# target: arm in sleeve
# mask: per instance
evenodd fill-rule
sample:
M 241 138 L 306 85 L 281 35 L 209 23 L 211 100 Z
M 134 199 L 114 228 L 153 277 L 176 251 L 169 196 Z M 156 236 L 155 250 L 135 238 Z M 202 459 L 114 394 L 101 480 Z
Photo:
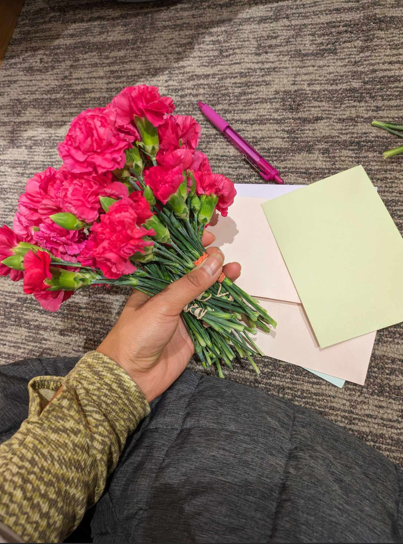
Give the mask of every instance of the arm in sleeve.
M 61 542 L 77 527 L 87 509 L 98 501 L 104 489 L 107 477 L 115 468 L 128 436 L 150 411 L 149 405 L 140 389 L 123 369 L 105 355 L 94 351 L 85 355 L 65 378 L 49 377 L 36 377 L 29 384 L 30 405 L 28 417 L 14 436 L 0 447 L 0 521 L 27 542 Z M 48 404 L 55 393 L 61 388 L 60 393 Z

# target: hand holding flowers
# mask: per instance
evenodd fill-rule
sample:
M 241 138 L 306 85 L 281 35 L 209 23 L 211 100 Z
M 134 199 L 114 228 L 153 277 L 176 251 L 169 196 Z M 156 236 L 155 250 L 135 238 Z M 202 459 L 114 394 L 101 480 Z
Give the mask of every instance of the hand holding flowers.
M 258 372 L 252 356 L 260 353 L 250 336 L 258 326 L 266 331 L 276 324 L 254 298 L 240 289 L 233 281 L 240 274 L 237 267 L 222 269 L 221 256 L 208 258 L 203 246 L 206 228 L 216 210 L 225 216 L 236 194 L 233 182 L 221 175 L 213 173 L 206 156 L 197 149 L 201 126 L 191 117 L 172 114 L 174 107 L 172 99 L 160 96 L 157 88 L 142 85 L 123 89 L 107 107 L 83 111 L 72 123 L 64 141 L 58 147 L 64 163 L 60 169 L 49 168 L 28 181 L 25 192 L 20 198 L 12 232 L 7 226 L 0 229 L 0 275 L 9 275 L 13 281 L 23 280 L 25 293 L 33 295 L 45 309 L 54 311 L 78 289 L 90 285 L 130 285 L 142 293 L 133 296 L 113 332 L 100 348 L 114 353 L 122 329 L 133 329 L 127 316 L 140 323 L 138 316 L 153 315 L 156 326 L 166 327 L 147 367 L 163 369 L 172 377 L 176 372 L 160 362 L 169 359 L 174 345 L 189 358 L 193 348 L 205 366 L 216 365 L 219 375 L 223 376 L 221 362 L 231 368 L 235 357 L 246 357 Z M 137 326 L 132 345 L 136 360 L 141 360 L 141 343 L 148 333 Z M 116 353 L 115 357 L 130 366 L 130 353 Z M 155 297 L 145 304 L 145 297 Z
M 115 326 L 97 349 L 107 355 L 125 369 L 141 389 L 149 402 L 166 390 L 182 373 L 194 352 L 194 345 L 180 316 L 184 307 L 213 285 L 223 271 L 234 282 L 240 274 L 240 264 L 232 263 L 223 266 L 223 255 L 216 247 L 207 250 L 210 257 L 199 267 L 167 287 L 162 292 L 151 299 L 140 291 L 134 290 Z M 214 236 L 206 230 L 202 240 L 205 245 L 214 242 Z

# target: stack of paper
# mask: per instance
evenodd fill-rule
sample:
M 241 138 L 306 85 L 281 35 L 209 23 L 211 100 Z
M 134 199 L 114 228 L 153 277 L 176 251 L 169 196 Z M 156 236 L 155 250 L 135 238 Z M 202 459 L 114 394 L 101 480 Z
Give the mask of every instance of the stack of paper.
M 300 190 L 264 204 L 264 210 L 315 333 L 320 346 L 325 347 L 401 322 L 403 318 L 403 243 L 402 238 L 387 210 L 363 168 L 359 166 L 308 186 Z
M 223 249 L 227 262 L 238 261 L 242 263 L 242 274 L 237 283 L 257 298 L 278 323 L 278 328 L 269 335 L 259 332 L 257 338 L 258 346 L 269 356 L 310 369 L 339 386 L 346 380 L 360 384 L 364 384 L 377 329 L 403 320 L 403 241 L 387 211 L 361 166 L 308 186 L 237 185 L 238 194 L 229 217 L 220 219 L 217 225 L 211 228 L 217 238 L 216 244 Z

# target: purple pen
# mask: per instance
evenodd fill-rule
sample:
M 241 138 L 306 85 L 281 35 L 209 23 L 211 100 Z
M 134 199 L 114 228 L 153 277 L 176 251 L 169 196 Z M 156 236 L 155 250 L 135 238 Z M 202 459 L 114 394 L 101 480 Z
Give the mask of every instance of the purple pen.
M 280 176 L 278 171 L 270 164 L 249 144 L 219 115 L 209 106 L 199 101 L 198 104 L 203 115 L 219 130 L 224 134 L 227 138 L 245 157 L 248 162 L 258 171 L 262 178 L 268 181 L 274 181 L 279 184 L 283 184 L 284 182 Z

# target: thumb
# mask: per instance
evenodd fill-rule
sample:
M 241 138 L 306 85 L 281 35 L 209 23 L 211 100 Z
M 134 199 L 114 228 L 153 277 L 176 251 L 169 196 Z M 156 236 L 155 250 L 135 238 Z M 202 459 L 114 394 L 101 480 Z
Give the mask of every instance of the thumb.
M 151 299 L 148 303 L 158 304 L 158 311 L 170 315 L 179 315 L 185 306 L 194 300 L 217 281 L 222 271 L 224 261 L 224 257 L 220 250 L 213 253 L 198 267 L 175 282 L 172 283 L 159 294 Z

